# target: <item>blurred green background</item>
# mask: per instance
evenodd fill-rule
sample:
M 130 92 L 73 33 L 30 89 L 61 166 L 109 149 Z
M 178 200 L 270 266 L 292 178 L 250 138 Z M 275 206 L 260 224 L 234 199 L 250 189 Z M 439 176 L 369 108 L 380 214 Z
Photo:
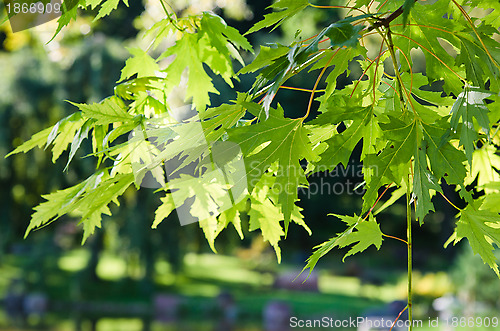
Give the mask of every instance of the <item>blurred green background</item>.
M 406 294 L 406 245 L 387 238 L 379 252 L 371 248 L 364 254 L 341 261 L 344 252 L 333 252 L 321 260 L 311 277 L 303 284 L 304 277 L 293 281 L 303 267 L 314 246 L 328 239 L 344 227 L 327 213 L 352 214 L 360 211 L 361 195 L 315 193 L 303 194 L 300 203 L 312 236 L 297 226 L 290 228 L 287 239 L 282 242 L 283 261 L 279 266 L 271 248 L 264 244 L 259 234 L 245 231 L 246 238 L 242 241 L 232 229 L 222 233 L 216 244 L 219 254 L 212 254 L 197 224 L 181 227 L 174 213 L 155 230 L 150 228 L 159 200 L 152 190 L 126 191 L 120 208 L 113 209 L 113 216 L 105 218 L 102 230 L 81 246 L 81 228 L 74 219 L 64 218 L 22 239 L 34 206 L 43 201 L 42 195 L 74 184 L 91 174 L 95 165 L 90 158 L 82 157 L 92 149 L 84 143 L 79 159 L 64 173 L 64 161 L 53 164 L 49 152 L 39 150 L 5 159 L 4 155 L 36 133 L 76 110 L 66 100 L 77 102 L 97 102 L 111 94 L 128 54 L 125 47 L 143 45 L 140 32 L 162 16 L 159 1 L 130 1 L 130 8 L 121 4 L 112 15 L 94 24 L 87 12 L 48 44 L 55 28 L 55 21 L 14 35 L 7 22 L 0 26 L 0 293 L 0 330 L 288 330 L 289 316 L 305 319 L 331 318 L 340 320 L 367 315 L 397 317 Z M 468 245 L 444 249 L 443 244 L 452 232 L 455 211 L 440 197 L 435 197 L 436 212 L 427 217 L 425 226 L 414 229 L 414 264 L 415 318 L 425 321 L 422 330 L 448 330 L 426 326 L 429 318 L 476 317 L 495 317 L 500 306 L 500 286 L 494 273 L 469 251 Z M 264 14 L 269 1 L 178 1 L 170 1 L 179 15 L 211 9 L 243 33 Z M 342 14 L 332 10 L 307 10 L 302 16 L 293 18 L 272 34 L 263 32 L 248 36 L 255 46 L 269 42 L 292 42 L 298 28 L 307 37 Z M 406 236 L 405 209 L 401 202 L 378 215 L 383 232 L 400 237 Z M 285 90 L 277 95 L 288 116 L 296 117 L 303 113 L 309 98 L 308 93 Z M 309 179 L 318 185 L 363 181 L 355 172 L 349 171 L 347 176 L 315 176 Z M 311 88 L 317 73 L 301 74 L 286 83 L 290 86 Z M 221 94 L 212 98 L 213 105 L 233 99 L 236 93 L 214 77 Z M 247 75 L 236 86 L 236 90 L 249 90 L 253 76 Z M 349 163 L 353 170 L 359 168 L 359 154 L 357 150 Z M 448 196 L 459 200 L 451 187 L 443 187 Z M 349 77 L 341 77 L 340 86 L 350 83 Z M 351 70 L 354 77 L 360 69 L 353 64 Z M 243 54 L 247 63 L 252 60 L 252 54 Z

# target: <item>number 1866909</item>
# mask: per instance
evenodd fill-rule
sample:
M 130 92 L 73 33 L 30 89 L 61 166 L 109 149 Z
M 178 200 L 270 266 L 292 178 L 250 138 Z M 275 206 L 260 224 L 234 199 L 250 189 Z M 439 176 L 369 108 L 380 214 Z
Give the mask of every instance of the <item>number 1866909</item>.
M 458 327 L 467 327 L 474 328 L 478 327 L 493 328 L 497 328 L 499 325 L 499 317 L 475 317 L 477 318 L 472 317 L 466 318 L 468 317 L 453 317 L 449 319 L 444 319 L 447 325 L 455 328 Z
M 57 14 L 61 13 L 61 3 L 47 3 L 45 4 L 40 1 L 35 3 L 22 3 L 18 2 L 14 3 L 9 3 L 5 4 L 8 15 L 21 14 L 50 14 L 54 13 Z

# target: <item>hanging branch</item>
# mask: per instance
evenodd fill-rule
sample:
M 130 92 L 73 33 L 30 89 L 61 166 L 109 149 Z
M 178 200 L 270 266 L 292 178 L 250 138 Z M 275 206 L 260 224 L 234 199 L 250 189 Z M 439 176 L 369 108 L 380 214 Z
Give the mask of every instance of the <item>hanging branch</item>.
M 395 11 L 385 18 L 381 19 L 368 28 L 367 31 L 369 32 L 375 29 L 382 27 L 388 27 L 392 21 L 399 17 L 399 16 L 403 14 L 404 10 L 404 5 L 402 5 Z M 417 0 L 413 1 L 417 3 Z

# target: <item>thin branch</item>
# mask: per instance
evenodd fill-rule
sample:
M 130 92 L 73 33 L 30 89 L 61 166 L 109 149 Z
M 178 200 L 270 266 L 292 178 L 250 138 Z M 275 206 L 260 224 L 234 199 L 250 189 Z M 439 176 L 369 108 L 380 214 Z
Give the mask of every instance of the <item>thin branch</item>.
M 450 34 L 455 36 L 459 36 L 455 32 L 444 29 L 439 27 L 426 25 L 420 24 L 407 23 L 407 26 L 414 26 L 422 28 L 427 28 L 436 30 Z M 403 24 L 394 24 L 391 26 L 403 26 Z
M 408 309 L 408 306 L 406 306 L 399 314 L 393 323 L 389 331 L 393 331 L 392 330 L 394 327 L 396 323 L 402 314 L 402 313 Z
M 350 97 L 351 99 L 358 86 L 361 81 L 361 80 L 365 75 L 368 70 L 375 61 L 378 61 L 383 53 L 382 54 L 378 54 L 380 55 L 375 59 L 371 61 L 371 62 L 366 69 L 365 69 L 355 85 L 352 92 L 351 93 Z M 383 46 L 383 43 L 382 44 Z M 385 54 L 385 51 L 384 52 Z
M 379 55 L 376 60 L 377 61 L 376 63 L 375 72 L 373 76 L 373 102 L 376 102 L 376 87 L 377 71 L 380 63 L 380 59 L 383 54 L 385 54 L 385 50 L 383 53 L 382 51 L 385 41 L 383 38 L 382 40 L 379 51 Z
M 366 12 L 360 9 L 355 7 L 345 6 L 323 6 L 319 5 L 309 4 L 311 7 L 319 9 L 345 9 L 356 10 L 364 14 L 368 14 Z
M 382 83 L 384 83 L 390 87 L 398 96 L 399 98 L 399 92 L 390 84 L 383 80 L 382 79 Z M 384 72 L 384 74 L 392 78 L 394 78 L 388 75 Z
M 413 72 L 411 64 L 408 58 L 404 52 L 399 47 L 395 46 L 400 52 L 400 53 L 405 59 L 408 65 L 410 72 L 411 81 L 410 86 L 410 94 L 412 93 L 413 83 Z
M 318 90 L 314 91 L 310 89 L 309 89 L 294 87 L 287 86 L 281 85 L 280 88 L 285 89 L 301 91 L 311 93 L 313 92 L 317 93 L 321 93 L 326 91 L 324 90 Z
M 382 232 L 382 236 L 393 239 L 400 241 L 401 241 L 407 245 L 408 245 L 408 242 L 406 240 L 393 236 L 387 235 L 383 233 Z
M 427 48 L 421 44 L 416 41 L 412 38 L 402 34 L 392 32 L 394 33 L 391 34 L 406 38 L 416 44 L 420 47 L 438 60 L 442 64 L 454 74 L 463 82 L 466 83 L 466 80 L 453 70 L 442 60 L 440 58 Z
M 400 99 L 401 105 L 406 112 L 406 109 L 403 94 L 403 83 L 399 73 L 398 66 L 394 49 L 394 46 L 391 35 L 391 31 L 388 27 L 386 36 L 387 38 L 386 43 L 387 43 L 389 51 L 390 51 L 394 69 L 395 75 L 397 77 L 396 82 L 400 96 Z M 384 39 L 385 41 L 385 36 Z
M 402 14 L 403 14 L 404 9 L 402 4 L 396 11 L 395 11 L 385 18 L 378 21 L 368 28 L 368 32 L 374 29 L 376 29 L 382 27 L 389 27 L 390 23 L 397 18 Z M 414 1 L 417 2 L 417 0 Z
M 378 198 L 372 206 L 368 212 L 363 219 L 363 221 L 371 214 L 374 208 L 383 196 L 392 185 L 394 183 L 390 183 L 385 189 L 381 195 Z
M 407 187 L 406 197 L 407 219 L 407 238 L 408 258 L 407 262 L 408 268 L 408 278 L 407 276 L 408 287 L 407 291 L 408 295 L 407 305 L 408 309 L 408 319 L 410 323 L 408 331 L 412 331 L 413 318 L 412 315 L 413 311 L 412 306 L 412 225 L 411 220 L 412 222 L 411 203 L 411 198 L 410 183 L 408 178 Z
M 340 49 L 339 47 L 337 50 L 331 57 L 323 68 L 318 77 L 312 90 L 307 109 L 306 113 L 302 119 L 304 120 L 309 116 L 312 105 L 313 99 L 314 101 L 314 96 L 316 92 L 317 87 L 320 81 L 326 70 L 329 66 L 330 63 L 336 55 Z
M 452 206 L 459 211 L 461 211 L 463 210 L 459 208 L 448 199 L 443 193 L 439 192 L 444 199 Z

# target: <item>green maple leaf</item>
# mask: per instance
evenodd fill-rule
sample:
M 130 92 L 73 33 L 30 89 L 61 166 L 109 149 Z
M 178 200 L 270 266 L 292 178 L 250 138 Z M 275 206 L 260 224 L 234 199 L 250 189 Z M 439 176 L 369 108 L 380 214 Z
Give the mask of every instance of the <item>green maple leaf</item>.
M 35 134 L 28 140 L 17 147 L 15 149 L 5 156 L 5 158 L 18 153 L 25 153 L 31 150 L 36 147 L 40 147 L 40 148 L 46 144 L 49 136 L 52 131 L 54 126 L 47 128 Z
M 222 212 L 218 220 L 221 228 L 226 228 L 231 222 L 239 235 L 240 239 L 244 240 L 244 236 L 241 224 L 240 214 L 240 210 L 244 209 L 246 205 L 246 200 L 242 200 L 239 204 L 233 207 Z
M 98 15 L 94 18 L 94 22 L 105 16 L 109 15 L 111 12 L 117 8 L 120 1 L 121 0 L 106 0 L 106 1 L 102 3 Z M 124 4 L 128 7 L 128 0 L 122 0 Z M 95 8 L 95 3 L 94 6 Z
M 162 166 L 153 162 L 155 158 L 160 152 L 158 148 L 154 144 L 147 140 L 145 136 L 140 135 L 145 133 L 143 131 L 139 131 L 130 139 L 129 139 L 127 143 L 130 149 L 130 156 L 129 156 L 134 174 L 136 187 L 139 188 L 141 183 L 142 183 L 145 175 L 149 172 L 160 187 L 165 187 L 165 173 Z
M 438 1 L 430 5 L 423 5 L 417 2 L 413 5 L 411 16 L 415 23 L 407 26 L 394 34 L 393 38 L 394 44 L 408 54 L 412 48 L 419 48 L 425 53 L 426 75 L 429 83 L 438 80 L 444 80 L 444 89 L 446 93 L 452 93 L 457 96 L 463 85 L 457 74 L 462 76 L 462 70 L 457 66 L 452 64 L 456 61 L 443 47 L 439 40 L 444 40 L 457 47 L 459 40 L 455 35 L 454 31 L 457 25 L 456 20 L 447 19 L 442 17 L 448 14 L 448 2 Z M 401 60 L 402 71 L 410 71 L 406 60 Z M 443 30 L 450 33 L 442 33 Z M 411 0 L 404 0 L 408 2 Z
M 260 228 L 264 240 L 269 242 L 274 249 L 276 253 L 278 261 L 279 263 L 281 260 L 281 251 L 278 243 L 285 234 L 281 225 L 279 224 L 282 217 L 279 206 L 276 206 L 267 196 L 267 188 L 262 188 L 255 190 L 251 196 L 251 208 L 249 212 L 250 221 L 249 222 L 249 231 L 253 231 Z
M 227 25 L 225 21 L 220 17 L 210 12 L 204 12 L 201 21 L 201 28 L 200 32 L 202 36 L 207 35 L 210 40 L 210 44 L 222 55 L 226 57 L 227 62 L 231 65 L 229 56 L 232 55 L 232 57 L 238 60 L 243 67 L 245 65 L 241 56 L 233 46 L 243 49 L 250 52 L 253 52 L 253 48 L 246 38 L 239 33 L 238 30 Z M 232 77 L 232 65 L 230 71 Z
M 427 143 L 427 153 L 429 157 L 431 169 L 437 178 L 444 178 L 448 184 L 455 184 L 464 187 L 464 179 L 467 173 L 467 171 L 464 164 L 467 159 L 463 151 L 458 150 L 447 141 L 443 141 L 443 138 L 448 130 L 448 124 L 445 118 L 434 123 L 430 124 L 422 123 L 422 128 L 424 139 Z
M 54 163 L 67 148 L 71 142 L 71 149 L 65 170 L 74 156 L 82 141 L 87 137 L 90 130 L 94 125 L 93 121 L 90 121 L 83 118 L 81 113 L 74 113 L 61 120 L 51 127 L 45 129 L 32 136 L 32 138 L 19 146 L 5 157 L 22 152 L 25 153 L 36 147 L 42 147 L 44 144 L 46 148 L 53 143 L 52 151 L 53 155 L 52 160 Z
M 299 186 L 308 184 L 303 169 L 299 161 L 303 159 L 310 161 L 317 160 L 317 156 L 312 149 L 307 130 L 302 126 L 302 119 L 291 119 L 283 117 L 283 111 L 280 107 L 279 110 L 271 112 L 268 119 L 257 124 L 244 127 L 235 128 L 228 131 L 230 141 L 238 144 L 243 154 L 247 171 L 247 178 L 249 182 L 249 190 L 254 187 L 263 174 L 270 169 L 273 164 L 277 165 L 275 188 L 280 192 L 278 202 L 281 206 L 285 219 L 286 228 L 290 220 L 294 204 L 297 199 L 297 190 Z
M 321 257 L 325 255 L 335 247 L 343 248 L 352 245 L 350 249 L 343 258 L 343 261 L 347 257 L 363 251 L 372 245 L 373 245 L 378 249 L 380 249 L 383 240 L 381 231 L 379 225 L 371 213 L 367 221 L 356 215 L 352 216 L 330 214 L 339 218 L 348 226 L 346 230 L 327 241 L 315 247 L 314 253 L 308 258 L 306 266 L 303 268 L 302 272 L 307 269 L 309 269 L 311 273 L 312 271 Z
M 161 205 L 159 206 L 155 212 L 155 216 L 154 221 L 152 227 L 154 229 L 156 229 L 159 224 L 166 218 L 167 218 L 176 207 L 171 193 L 167 193 L 165 197 L 160 198 Z
M 70 102 L 72 104 L 77 107 L 81 110 L 84 117 L 96 120 L 95 125 L 106 125 L 114 123 L 127 122 L 134 122 L 134 116 L 127 112 L 127 108 L 121 100 L 116 97 L 110 97 L 105 99 L 99 103 L 87 104 L 78 104 Z
M 201 114 L 203 121 L 201 122 L 207 142 L 213 142 L 219 140 L 224 135 L 228 129 L 235 127 L 246 113 L 246 108 L 251 107 L 258 107 L 258 105 L 249 102 L 245 102 L 246 94 L 238 93 L 237 99 L 231 104 L 223 104 L 218 107 L 210 108 Z
M 239 71 L 238 74 L 244 74 L 254 72 L 272 64 L 278 59 L 286 55 L 289 51 L 289 47 L 284 46 L 282 45 L 276 44 L 271 46 L 261 46 L 258 54 L 254 60 Z
M 273 61 L 273 63 L 262 70 L 252 87 L 253 94 L 264 92 L 266 92 L 262 102 L 266 116 L 269 116 L 269 112 L 270 106 L 278 90 L 291 75 L 299 72 L 306 67 L 305 63 L 309 60 L 309 56 L 313 54 L 318 49 L 317 45 L 320 40 L 316 40 L 307 45 L 303 45 L 303 43 L 296 43 L 290 47 L 286 55 L 280 57 Z M 314 38 L 317 39 L 321 34 Z
M 95 227 L 100 227 L 100 223 L 102 214 L 111 215 L 108 205 L 113 202 L 119 207 L 118 197 L 122 195 L 125 191 L 134 181 L 134 175 L 130 173 L 128 174 L 119 174 L 102 181 L 97 187 L 90 191 L 87 191 L 83 198 L 72 206 L 81 216 L 80 224 L 84 223 L 84 232 L 82 240 L 82 245 L 88 237 L 94 233 Z
M 253 85 L 252 90 L 255 93 L 266 92 L 262 102 L 267 116 L 268 116 L 270 105 L 280 87 L 291 75 L 299 72 L 311 64 L 329 55 L 328 49 L 319 51 L 319 42 L 326 36 L 330 38 L 331 43 L 331 47 L 353 47 L 357 45 L 360 37 L 358 33 L 363 27 L 351 25 L 352 21 L 362 17 L 349 17 L 338 22 L 332 24 L 324 29 L 313 38 L 306 43 L 302 42 L 297 42 L 292 45 L 287 53 L 272 59 L 258 60 L 258 65 L 251 65 L 250 68 L 244 68 L 243 72 L 249 72 L 265 66 Z M 330 87 L 327 93 L 331 94 L 333 86 L 332 81 L 336 80 L 339 74 L 345 71 L 343 65 L 333 72 L 329 78 Z M 273 57 L 282 51 L 279 47 L 276 51 L 272 51 Z M 353 53 L 349 52 L 346 55 L 355 57 L 355 53 L 361 52 L 357 50 Z M 335 53 L 328 58 L 334 59 Z
M 333 23 L 326 28 L 325 34 L 330 40 L 332 46 L 339 47 L 353 47 L 357 45 L 360 37 L 359 33 L 364 27 L 361 25 L 355 25 L 351 24 L 352 20 L 370 16 L 371 15 L 364 15 L 352 18 L 354 17 L 349 17 L 338 22 Z
M 410 13 L 411 8 L 412 9 L 416 2 L 416 0 L 405 0 L 405 1 L 403 4 L 403 12 L 402 16 L 403 22 L 403 27 L 406 27 L 406 25 L 408 21 L 408 17 Z
M 152 76 L 155 76 L 157 71 L 159 71 L 159 67 L 155 60 L 146 52 L 139 48 L 127 48 L 130 53 L 133 56 L 127 59 L 124 67 L 121 72 L 121 76 L 118 82 L 121 82 L 137 74 L 137 78 Z
M 182 205 L 188 198 L 194 198 L 190 210 L 191 216 L 198 218 L 199 221 L 220 215 L 220 210 L 225 210 L 224 206 L 230 206 L 231 202 L 227 192 L 229 188 L 221 174 L 216 171 L 209 171 L 201 177 L 194 177 L 183 174 L 178 178 L 170 180 L 168 185 L 171 190 L 176 190 L 174 198 L 177 204 Z
M 55 127 L 52 132 L 56 132 L 56 136 L 53 141 L 53 145 L 52 152 L 53 153 L 52 162 L 55 162 L 59 157 L 67 148 L 70 143 L 74 141 L 75 133 L 80 130 L 83 125 L 84 125 L 85 121 L 79 114 L 73 114 L 66 118 L 65 120 L 61 121 L 59 126 L 56 131 L 54 131 Z
M 453 130 L 458 131 L 460 118 L 462 122 L 460 134 L 460 145 L 464 146 L 466 155 L 470 164 L 472 161 L 472 154 L 474 150 L 474 141 L 479 138 L 473 120 L 475 118 L 484 132 L 489 136 L 489 127 L 488 110 L 484 102 L 484 99 L 490 96 L 490 93 L 474 87 L 466 86 L 463 92 L 459 94 L 451 110 L 452 115 L 450 123 Z
M 42 196 L 46 201 L 34 208 L 35 212 L 32 216 L 30 223 L 26 231 L 25 236 L 27 236 L 32 230 L 53 222 L 63 215 L 73 213 L 80 215 L 80 223 L 84 223 L 84 230 L 83 243 L 94 231 L 95 227 L 99 227 L 102 213 L 110 215 L 108 205 L 112 202 L 118 203 L 117 199 L 133 181 L 133 174 L 122 174 L 111 177 L 103 169 L 95 173 L 86 180 L 72 187 Z
M 221 76 L 230 87 L 233 87 L 232 79 L 234 75 L 231 58 L 232 57 L 238 60 L 242 66 L 245 66 L 244 61 L 236 48 L 241 48 L 253 53 L 253 49 L 246 38 L 239 33 L 235 28 L 228 26 L 222 18 L 212 13 L 205 12 L 201 19 L 199 36 L 200 40 L 207 39 L 207 46 L 200 48 L 201 57 L 214 73 Z
M 442 193 L 442 191 L 435 176 L 428 170 L 427 165 L 426 147 L 423 143 L 419 148 L 416 149 L 414 159 L 413 192 L 415 196 L 415 208 L 416 210 L 415 214 L 420 223 L 423 224 L 423 220 L 429 211 L 434 211 L 434 206 L 431 200 L 430 190 L 437 191 Z
M 310 72 L 314 70 L 321 69 L 328 64 L 328 66 L 333 67 L 326 79 L 327 87 L 326 85 L 325 94 L 322 96 L 323 100 L 327 100 L 335 91 L 337 84 L 337 80 L 340 75 L 344 73 L 349 76 L 349 64 L 355 57 L 360 55 L 363 49 L 357 48 L 350 47 L 348 48 L 341 48 L 337 50 L 327 50 L 321 60 L 317 61 L 311 68 L 309 71 Z
M 279 263 L 281 260 L 281 251 L 278 244 L 282 237 L 286 236 L 286 232 L 281 225 L 281 221 L 285 219 L 281 207 L 275 203 L 279 198 L 279 193 L 272 189 L 277 179 L 271 173 L 265 173 L 256 185 L 250 196 L 251 207 L 248 213 L 250 218 L 249 225 L 249 230 L 253 231 L 260 228 L 264 240 L 269 242 L 275 250 Z M 307 226 L 303 220 L 300 207 L 293 205 L 291 220 L 298 225 L 304 228 L 310 235 L 311 231 Z M 240 203 L 243 204 L 245 200 Z
M 85 7 L 86 5 L 86 0 L 64 0 L 61 5 L 61 16 L 58 20 L 58 26 L 53 36 L 50 41 L 52 41 L 62 29 L 62 28 L 70 23 L 72 19 L 75 20 L 77 19 L 78 6 Z
M 90 6 L 91 10 L 93 10 L 103 1 L 105 0 L 86 0 L 86 5 L 89 6 Z
M 471 81 L 473 85 L 478 86 L 484 89 L 485 87 L 485 79 L 482 78 L 485 76 L 485 72 L 483 68 L 484 63 L 481 55 L 485 53 L 480 47 L 473 43 L 465 39 L 461 39 L 461 43 L 460 52 L 456 58 L 457 64 L 464 64 L 466 69 L 467 78 Z
M 500 181 L 500 176 L 496 170 L 500 170 L 500 157 L 496 154 L 497 150 L 493 145 L 487 144 L 473 152 L 471 169 L 464 184 L 471 185 L 477 177 L 477 187 L 482 189 L 489 184 Z M 486 192 L 490 192 L 492 191 L 486 187 Z
M 70 151 L 67 163 L 64 170 L 67 170 L 70 163 L 80 146 L 83 141 L 83 140 L 87 138 L 89 134 L 89 132 L 94 126 L 94 121 L 92 120 L 86 120 L 84 123 L 78 130 L 74 135 L 71 145 Z
M 381 123 L 380 125 L 383 131 L 383 137 L 387 138 L 389 141 L 383 151 L 378 155 L 371 154 L 366 156 L 363 162 L 363 168 L 365 173 L 366 187 L 366 191 L 364 195 L 363 211 L 367 211 L 377 199 L 378 189 L 384 185 L 394 182 L 399 183 L 401 178 L 405 176 L 409 170 L 409 163 L 417 144 L 417 130 L 415 122 L 407 124 L 395 118 L 390 117 L 390 123 Z
M 499 271 L 495 256 L 493 253 L 494 248 L 493 243 L 500 247 L 500 214 L 485 210 L 476 209 L 471 205 L 469 205 L 460 212 L 460 218 L 457 224 L 454 241 L 454 245 L 459 242 L 462 238 L 467 238 L 473 250 L 474 254 L 479 254 L 485 263 L 489 265 L 500 278 Z
M 42 196 L 46 201 L 41 203 L 33 209 L 35 210 L 31 217 L 30 223 L 25 233 L 25 239 L 33 229 L 43 226 L 56 220 L 61 216 L 70 211 L 68 207 L 79 198 L 83 194 L 85 186 L 96 186 L 98 181 L 100 181 L 102 176 L 100 176 L 94 174 L 90 178 L 83 182 L 67 189 L 61 190 Z
M 279 0 L 267 8 L 278 10 L 264 16 L 264 19 L 255 24 L 249 31 L 244 34 L 249 34 L 262 29 L 263 28 L 275 25 L 273 30 L 283 23 L 283 21 L 292 17 L 310 5 L 307 0 Z
M 168 48 L 159 58 L 163 58 L 175 55 L 175 58 L 166 69 L 168 86 L 166 91 L 170 93 L 172 89 L 180 84 L 182 74 L 188 69 L 188 78 L 185 99 L 193 97 L 193 103 L 200 113 L 210 104 L 209 93 L 220 94 L 213 84 L 213 80 L 204 68 L 203 63 L 214 73 L 221 76 L 229 86 L 233 86 L 232 81 L 234 74 L 231 58 L 235 58 L 244 66 L 243 60 L 238 52 L 237 48 L 252 51 L 252 47 L 245 38 L 235 29 L 229 26 L 218 16 L 212 13 L 204 13 L 197 23 L 197 33 L 184 32 L 174 46 Z
M 186 99 L 193 97 L 193 104 L 202 112 L 210 102 L 209 93 L 219 93 L 212 83 L 212 80 L 203 67 L 201 53 L 204 47 L 209 47 L 205 39 L 199 40 L 195 34 L 184 34 L 182 38 L 176 42 L 174 46 L 170 47 L 166 52 L 162 54 L 162 57 L 167 57 L 171 55 L 175 55 L 174 61 L 168 66 L 166 70 L 169 86 L 174 87 L 180 84 L 182 74 L 187 67 L 188 69 L 188 80 L 186 94 Z
M 346 167 L 350 157 L 355 147 L 362 138 L 363 140 L 363 147 L 362 158 L 367 154 L 375 152 L 374 143 L 381 136 L 381 132 L 377 119 L 374 114 L 374 106 L 363 107 L 351 105 L 353 102 L 346 96 L 337 97 L 333 96 L 328 102 L 327 111 L 319 115 L 311 124 L 333 123 L 334 124 L 345 121 L 347 128 L 343 131 L 324 141 L 328 146 L 326 150 L 320 155 L 321 159 L 317 164 L 318 168 L 331 170 L 341 163 Z

